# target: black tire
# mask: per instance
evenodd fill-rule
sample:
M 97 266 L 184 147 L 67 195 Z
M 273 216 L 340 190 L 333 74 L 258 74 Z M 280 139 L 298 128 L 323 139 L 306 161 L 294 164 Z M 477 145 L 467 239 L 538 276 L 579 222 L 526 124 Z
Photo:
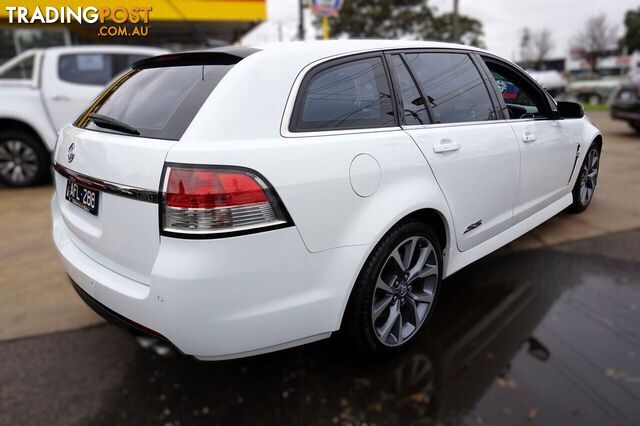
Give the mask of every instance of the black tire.
M 353 345 L 358 352 L 368 356 L 382 356 L 392 354 L 400 351 L 410 343 L 425 326 L 432 314 L 437 300 L 442 279 L 442 250 L 435 232 L 425 223 L 411 221 L 398 224 L 379 242 L 365 263 L 354 286 L 345 314 L 341 331 L 348 344 Z M 417 247 L 426 247 L 425 240 L 431 244 L 433 250 L 425 262 L 425 267 L 437 261 L 437 273 L 427 278 L 419 279 L 415 281 L 404 281 L 410 292 L 412 282 L 417 290 L 421 281 L 434 280 L 429 284 L 433 298 L 430 303 L 413 301 L 412 294 L 407 292 L 402 296 L 398 293 L 397 307 L 400 311 L 400 321 L 402 321 L 402 310 L 406 303 L 406 309 L 411 309 L 410 304 L 417 307 L 420 303 L 427 306 L 426 316 L 412 331 L 410 336 L 393 346 L 382 343 L 374 330 L 373 311 L 373 299 L 380 290 L 376 290 L 376 283 L 384 268 L 392 266 L 387 263 L 392 252 L 402 243 L 418 236 Z M 415 252 L 416 266 L 418 258 L 421 253 Z M 425 283 L 420 291 L 426 291 Z M 394 306 L 394 302 L 390 302 L 388 306 Z M 390 313 L 385 320 L 392 318 Z M 411 312 L 418 312 L 417 308 Z
M 49 170 L 50 164 L 50 155 L 42 143 L 37 137 L 30 133 L 22 130 L 6 130 L 0 132 L 0 183 L 12 187 L 26 187 L 36 185 L 45 182 L 50 176 Z
M 629 124 L 635 132 L 640 133 L 640 122 L 629 122 Z
M 587 152 L 579 171 L 573 190 L 572 189 L 573 202 L 567 209 L 568 212 L 573 213 L 580 213 L 587 209 L 594 195 L 598 177 L 601 151 L 597 144 L 592 144 Z M 583 185 L 588 185 L 586 186 L 592 190 L 589 196 L 585 199 Z M 588 176 L 592 173 L 594 166 L 596 171 L 595 175 L 592 179 Z M 596 157 L 595 164 L 591 164 L 593 156 L 594 154 Z

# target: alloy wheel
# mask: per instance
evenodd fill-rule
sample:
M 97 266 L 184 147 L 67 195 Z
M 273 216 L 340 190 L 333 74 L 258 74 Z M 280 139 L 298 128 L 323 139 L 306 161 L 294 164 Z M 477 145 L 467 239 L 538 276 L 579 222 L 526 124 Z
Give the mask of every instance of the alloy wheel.
M 384 263 L 378 276 L 372 300 L 371 316 L 374 332 L 380 343 L 387 346 L 398 346 L 412 338 L 420 328 L 427 317 L 434 301 L 438 279 L 438 258 L 433 246 L 426 237 L 414 236 L 405 240 L 395 247 Z
M 580 201 L 583 205 L 587 205 L 590 201 L 594 193 L 597 181 L 599 166 L 599 153 L 595 148 L 589 151 L 587 159 L 584 164 L 581 176 L 580 191 L 579 190 Z
M 13 139 L 0 142 L 0 174 L 8 180 L 18 184 L 35 177 L 38 172 L 38 160 L 35 151 L 27 144 L 21 140 Z

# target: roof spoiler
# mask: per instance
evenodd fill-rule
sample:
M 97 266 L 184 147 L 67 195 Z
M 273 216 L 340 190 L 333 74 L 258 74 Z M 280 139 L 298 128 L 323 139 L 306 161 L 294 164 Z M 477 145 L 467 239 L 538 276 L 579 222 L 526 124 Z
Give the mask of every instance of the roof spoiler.
M 132 65 L 132 69 L 141 69 L 180 66 L 203 65 L 234 65 L 252 54 L 261 50 L 253 48 L 231 47 L 223 47 L 208 50 L 176 53 L 157 56 L 143 59 L 136 62 Z

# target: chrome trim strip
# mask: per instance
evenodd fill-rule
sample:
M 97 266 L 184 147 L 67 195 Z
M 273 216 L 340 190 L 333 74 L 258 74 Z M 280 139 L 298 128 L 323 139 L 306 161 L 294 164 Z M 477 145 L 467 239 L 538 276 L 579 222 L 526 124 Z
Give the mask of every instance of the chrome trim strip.
M 53 166 L 54 170 L 62 176 L 68 179 L 72 179 L 85 186 L 91 189 L 144 202 L 158 204 L 159 200 L 159 195 L 157 191 L 140 188 L 119 184 L 103 180 L 87 176 L 69 169 L 55 162 Z
M 442 123 L 417 124 L 413 125 L 403 125 L 402 128 L 404 130 L 414 130 L 434 128 L 444 128 L 463 127 L 484 125 L 493 124 L 504 124 L 514 120 L 497 119 L 499 120 L 492 120 L 472 121 L 464 122 Z

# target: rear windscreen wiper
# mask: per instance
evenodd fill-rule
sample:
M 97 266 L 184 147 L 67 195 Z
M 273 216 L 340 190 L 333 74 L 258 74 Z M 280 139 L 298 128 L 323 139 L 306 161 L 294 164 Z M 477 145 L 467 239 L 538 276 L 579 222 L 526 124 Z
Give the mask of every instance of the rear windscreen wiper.
M 87 118 L 92 121 L 97 126 L 114 130 L 133 135 L 140 135 L 139 131 L 133 127 L 116 119 L 106 116 L 99 114 L 92 113 Z

